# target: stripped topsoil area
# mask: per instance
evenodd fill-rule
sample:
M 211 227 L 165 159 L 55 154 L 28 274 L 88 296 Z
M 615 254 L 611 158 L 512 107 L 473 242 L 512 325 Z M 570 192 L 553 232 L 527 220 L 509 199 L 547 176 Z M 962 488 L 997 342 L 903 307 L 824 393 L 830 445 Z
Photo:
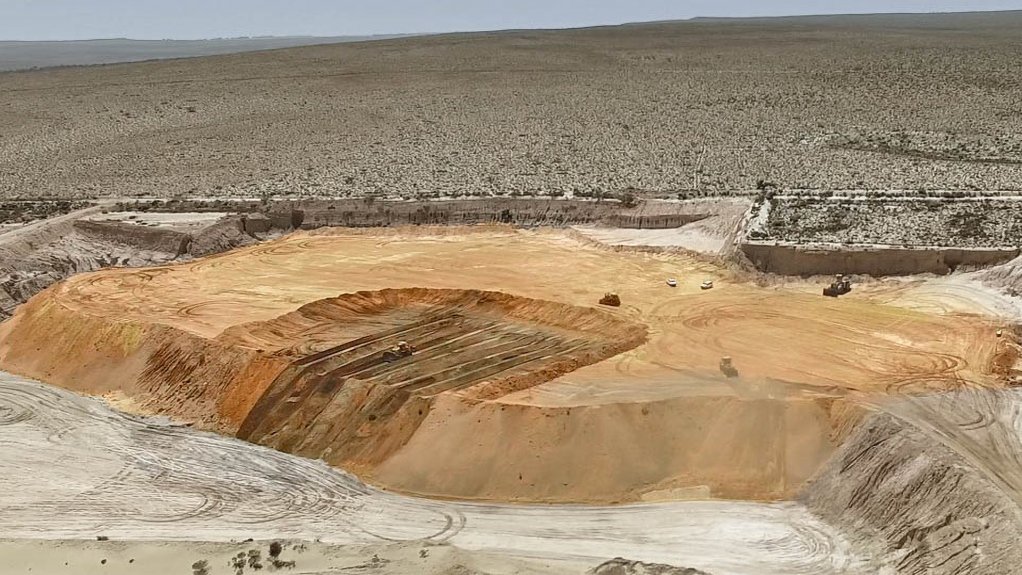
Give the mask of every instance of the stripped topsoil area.
M 1014 349 L 995 335 L 988 320 L 964 314 L 931 315 L 885 304 L 884 290 L 870 290 L 835 300 L 796 289 L 759 287 L 711 263 L 678 254 L 632 252 L 601 247 L 563 231 L 526 231 L 484 226 L 471 228 L 327 229 L 304 233 L 183 264 L 145 269 L 109 269 L 70 278 L 34 297 L 0 328 L 0 368 L 79 391 L 106 395 L 128 410 L 166 414 L 218 431 L 344 467 L 383 487 L 431 496 L 519 501 L 609 502 L 696 497 L 774 499 L 791 498 L 825 462 L 862 416 L 861 398 L 890 394 L 1002 386 Z M 624 302 L 621 308 L 600 308 L 595 302 L 607 291 L 616 291 Z M 722 355 L 732 357 L 740 375 L 727 378 L 717 368 Z M 412 347 L 411 355 L 389 355 L 402 341 Z M 698 289 L 706 278 L 717 281 L 713 290 Z M 667 287 L 666 277 L 678 277 L 678 288 Z M 910 292 L 899 292 L 899 302 L 912 301 Z

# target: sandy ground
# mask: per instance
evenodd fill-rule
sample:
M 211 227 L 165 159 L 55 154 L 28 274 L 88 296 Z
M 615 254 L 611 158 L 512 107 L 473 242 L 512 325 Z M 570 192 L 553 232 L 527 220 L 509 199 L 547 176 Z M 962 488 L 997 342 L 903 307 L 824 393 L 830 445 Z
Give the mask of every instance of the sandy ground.
M 608 245 L 635 246 L 679 247 L 702 253 L 713 254 L 719 253 L 725 246 L 725 239 L 704 233 L 693 226 L 697 224 L 690 224 L 680 228 L 647 230 L 639 229 L 576 227 L 576 230 L 588 237 Z
M 1010 296 L 994 287 L 986 285 L 980 281 L 982 272 L 971 273 L 951 276 L 918 283 L 910 291 L 909 297 L 895 297 L 889 301 L 894 304 L 932 313 L 976 313 L 993 318 L 999 324 L 1022 323 L 1022 299 Z
M 836 300 L 808 292 L 758 288 L 732 279 L 726 271 L 685 256 L 614 252 L 586 245 L 558 231 L 529 232 L 498 228 L 490 230 L 361 233 L 330 229 L 320 234 L 301 234 L 191 263 L 145 270 L 113 269 L 76 277 L 58 286 L 53 295 L 61 305 L 86 315 L 118 320 L 147 320 L 213 338 L 229 326 L 270 319 L 311 301 L 354 291 L 406 287 L 490 290 L 591 307 L 605 291 L 617 291 L 625 305 L 617 312 L 651 326 L 650 342 L 637 350 L 572 374 L 569 379 L 600 385 L 629 387 L 640 400 L 644 387 L 627 380 L 677 378 L 678 369 L 716 376 L 719 357 L 730 354 L 744 379 L 770 378 L 808 385 L 878 391 L 948 378 L 982 384 L 991 382 L 984 371 L 997 341 L 986 323 L 963 315 L 922 313 L 907 309 L 914 293 L 901 291 L 898 306 L 878 305 L 886 297 L 881 289 Z M 704 291 L 698 285 L 705 279 L 716 280 L 715 289 Z M 719 380 L 718 392 L 732 395 L 733 386 Z M 668 276 L 679 280 L 677 289 L 664 284 Z M 679 381 L 678 394 L 691 393 L 683 381 Z
M 515 506 L 440 502 L 391 494 L 370 488 L 351 476 L 320 463 L 224 437 L 111 412 L 102 402 L 5 374 L 0 379 L 0 527 L 0 538 L 23 540 L 93 539 L 102 535 L 114 541 L 236 541 L 282 538 L 348 545 L 368 545 L 412 541 L 422 545 L 447 543 L 469 551 L 593 566 L 612 556 L 701 568 L 717 575 L 865 573 L 863 559 L 841 536 L 794 504 L 766 504 L 731 502 L 685 502 L 606 507 L 580 506 Z M 123 546 L 107 555 L 105 546 L 74 544 L 68 556 L 58 544 L 54 557 L 86 561 L 117 560 L 117 569 L 124 569 L 123 558 L 152 561 L 170 552 L 158 545 Z M 0 543 L 0 554 L 23 566 L 30 560 L 43 569 L 52 568 L 54 558 L 30 553 L 51 544 Z M 205 553 L 189 552 L 182 561 L 197 561 Z M 210 553 L 220 557 L 222 547 Z
M 7 574 L 63 575 L 193 575 L 196 566 L 205 566 L 209 575 L 236 575 L 240 553 L 243 573 L 276 572 L 294 575 L 345 575 L 375 573 L 402 575 L 475 575 L 582 575 L 588 565 L 557 561 L 517 560 L 507 557 L 464 551 L 451 546 L 417 542 L 371 546 L 338 546 L 311 542 L 283 541 L 279 561 L 294 562 L 294 566 L 273 569 L 269 551 L 270 541 L 239 543 L 124 541 L 84 541 L 0 540 L 0 560 Z
M 209 339 L 272 326 L 266 322 L 313 300 L 386 287 L 474 288 L 591 308 L 605 291 L 617 291 L 625 304 L 620 308 L 603 310 L 649 327 L 647 344 L 533 387 L 484 401 L 468 401 L 459 391 L 433 397 L 413 428 L 404 427 L 407 440 L 378 459 L 343 459 L 344 464 L 375 484 L 412 494 L 500 501 L 614 502 L 692 497 L 693 495 L 773 501 L 791 496 L 829 456 L 849 415 L 832 403 L 862 395 L 1004 385 L 1000 374 L 993 372 L 993 358 L 1005 349 L 990 319 L 946 309 L 932 310 L 933 293 L 918 298 L 910 285 L 873 284 L 838 300 L 819 296 L 819 286 L 806 282 L 760 288 L 713 265 L 678 254 L 649 254 L 600 247 L 562 231 L 516 231 L 508 228 L 324 231 L 301 234 L 189 263 L 148 269 L 111 269 L 72 278 L 33 300 L 14 320 L 1 327 L 0 363 L 7 369 L 89 393 L 148 393 L 134 388 L 132 372 L 114 369 L 103 349 L 137 345 L 138 332 L 117 326 L 160 324 Z M 226 411 L 218 397 L 212 407 L 191 399 L 206 392 L 182 380 L 167 389 L 149 409 L 194 419 L 198 409 Z M 167 355 L 166 371 L 208 356 L 187 351 L 192 343 Z M 263 391 L 259 386 L 227 387 L 224 392 L 250 406 Z M 731 356 L 741 376 L 726 379 L 717 368 L 721 356 Z M 45 321 L 60 321 L 64 333 L 54 340 Z M 713 290 L 699 290 L 703 279 L 715 279 Z M 296 345 L 325 329 L 315 326 Z M 926 311 L 907 309 L 913 303 L 926 302 Z M 668 288 L 665 278 L 677 277 L 680 286 Z M 56 361 L 57 357 L 76 356 L 79 362 Z

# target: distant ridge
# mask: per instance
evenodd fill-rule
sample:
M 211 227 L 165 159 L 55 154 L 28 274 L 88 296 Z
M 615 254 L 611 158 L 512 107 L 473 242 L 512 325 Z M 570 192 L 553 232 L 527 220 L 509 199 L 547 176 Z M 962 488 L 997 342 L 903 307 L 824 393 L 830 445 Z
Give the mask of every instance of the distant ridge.
M 358 36 L 265 36 L 184 40 L 142 40 L 123 38 L 56 41 L 0 41 L 0 72 L 40 68 L 138 62 L 142 61 L 219 55 L 315 45 L 360 42 L 411 37 L 471 34 L 547 32 L 606 29 L 621 27 L 631 28 L 712 24 L 735 25 L 855 26 L 859 27 L 937 29 L 963 25 L 973 28 L 1002 29 L 1022 26 L 1022 10 L 1001 11 L 865 13 L 777 16 L 701 16 L 683 19 L 622 23 L 559 29 L 553 28 L 486 30 L 421 34 L 393 34 Z
M 928 20 L 932 21 L 949 19 L 964 20 L 988 20 L 993 23 L 1002 18 L 1022 18 L 1022 10 L 1001 10 L 999 11 L 922 12 L 860 13 L 830 14 L 814 14 L 779 16 L 699 16 L 673 22 L 714 23 L 739 22 L 746 21 L 754 22 L 767 21 L 793 21 L 816 22 L 841 20 L 851 23 L 860 23 L 866 20 L 878 21 L 885 20 L 911 20 L 917 23 L 924 23 Z
M 0 41 L 0 71 L 9 71 L 42 68 L 107 64 L 178 58 L 218 55 L 303 46 L 389 39 L 414 35 L 399 35 L 346 36 L 328 37 L 306 36 L 275 36 L 224 38 L 197 40 L 141 40 L 121 38 L 57 41 Z

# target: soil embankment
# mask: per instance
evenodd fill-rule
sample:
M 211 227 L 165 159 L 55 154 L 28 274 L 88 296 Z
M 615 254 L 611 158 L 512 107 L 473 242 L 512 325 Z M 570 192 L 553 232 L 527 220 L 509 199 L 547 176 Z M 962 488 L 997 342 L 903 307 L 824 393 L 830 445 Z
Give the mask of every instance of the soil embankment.
M 76 230 L 88 237 L 93 237 L 107 242 L 122 243 L 146 250 L 164 252 L 179 256 L 187 253 L 191 238 L 189 234 L 167 229 L 152 228 L 116 222 L 100 222 L 84 220 L 74 221 L 74 226 Z

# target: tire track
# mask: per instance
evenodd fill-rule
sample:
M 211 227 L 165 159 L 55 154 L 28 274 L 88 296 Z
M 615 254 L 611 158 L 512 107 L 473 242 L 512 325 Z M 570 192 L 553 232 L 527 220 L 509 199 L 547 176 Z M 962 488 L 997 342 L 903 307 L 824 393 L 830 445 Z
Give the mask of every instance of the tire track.
M 323 464 L 232 439 L 110 411 L 102 402 L 0 373 L 0 454 L 6 464 L 0 468 L 0 537 L 43 539 L 110 537 L 143 540 L 208 540 L 297 538 L 343 544 L 369 544 L 382 541 L 426 541 L 521 556 L 602 560 L 619 554 L 647 561 L 683 563 L 724 575 L 765 574 L 869 573 L 844 539 L 796 505 L 728 502 L 682 502 L 615 507 L 490 505 L 433 501 L 381 492 Z

